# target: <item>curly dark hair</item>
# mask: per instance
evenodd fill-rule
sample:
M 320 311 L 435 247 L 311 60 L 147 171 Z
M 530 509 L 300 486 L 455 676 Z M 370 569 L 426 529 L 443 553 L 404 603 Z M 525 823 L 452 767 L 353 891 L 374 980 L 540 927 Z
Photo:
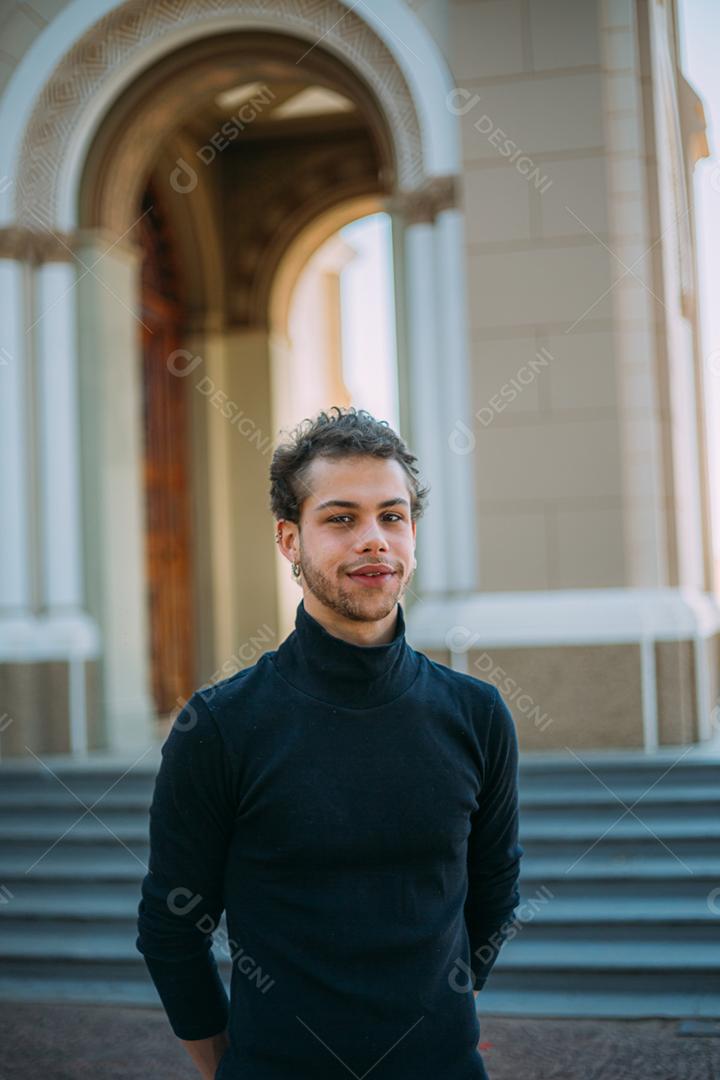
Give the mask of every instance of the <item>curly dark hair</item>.
M 321 411 L 315 419 L 306 418 L 290 432 L 290 441 L 280 444 L 274 451 L 270 468 L 270 507 L 276 519 L 299 523 L 301 505 L 309 490 L 308 477 L 312 460 L 317 457 L 336 459 L 352 456 L 365 455 L 381 458 L 393 458 L 401 464 L 408 478 L 411 494 L 411 520 L 415 521 L 423 514 L 430 488 L 421 486 L 418 470 L 414 465 L 417 459 L 409 450 L 405 442 L 390 426 L 386 420 L 378 420 L 365 410 L 333 406 L 327 412 Z M 337 416 L 328 415 L 335 411 Z

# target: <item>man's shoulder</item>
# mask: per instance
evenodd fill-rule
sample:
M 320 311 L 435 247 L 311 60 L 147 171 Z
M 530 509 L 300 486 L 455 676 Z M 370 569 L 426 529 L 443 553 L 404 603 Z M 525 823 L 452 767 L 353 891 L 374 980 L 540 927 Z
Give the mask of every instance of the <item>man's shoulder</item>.
M 265 683 L 268 675 L 269 653 L 265 653 L 253 664 L 237 671 L 223 679 L 206 683 L 197 688 L 192 697 L 199 697 L 211 715 L 217 719 L 229 710 L 235 711 L 237 704 L 251 695 Z
M 432 659 L 424 653 L 420 653 L 424 660 L 426 666 L 427 676 L 433 684 L 474 707 L 484 709 L 490 712 L 494 709 L 498 695 L 497 687 L 491 683 Z

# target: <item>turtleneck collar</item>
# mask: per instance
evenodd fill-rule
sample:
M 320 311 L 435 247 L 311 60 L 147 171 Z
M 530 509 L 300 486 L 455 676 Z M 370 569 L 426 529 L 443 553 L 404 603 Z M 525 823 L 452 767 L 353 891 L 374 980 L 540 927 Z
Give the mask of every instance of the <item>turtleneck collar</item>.
M 405 636 L 405 620 L 402 605 L 398 602 L 395 635 L 389 643 L 371 646 L 361 646 L 346 641 L 330 633 L 307 611 L 302 599 L 296 610 L 295 630 L 280 644 L 274 655 L 274 662 L 281 675 L 297 689 L 310 696 L 330 704 L 351 709 L 365 709 L 387 704 L 407 691 L 419 672 L 420 655 L 408 645 Z

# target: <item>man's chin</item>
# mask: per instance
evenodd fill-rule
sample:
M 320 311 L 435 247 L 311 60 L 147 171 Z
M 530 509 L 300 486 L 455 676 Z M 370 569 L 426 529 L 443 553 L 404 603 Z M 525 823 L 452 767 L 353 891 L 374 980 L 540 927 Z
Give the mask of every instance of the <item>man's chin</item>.
M 391 613 L 397 602 L 397 595 L 386 592 L 382 595 L 378 592 L 368 589 L 366 594 L 364 590 L 343 591 L 333 598 L 324 598 L 323 603 L 337 614 L 360 621 L 377 621 L 384 618 Z

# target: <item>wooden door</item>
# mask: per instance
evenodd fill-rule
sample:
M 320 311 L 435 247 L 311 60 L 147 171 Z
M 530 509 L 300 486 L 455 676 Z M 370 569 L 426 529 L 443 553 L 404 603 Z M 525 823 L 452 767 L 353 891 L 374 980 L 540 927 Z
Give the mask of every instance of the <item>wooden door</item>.
M 181 345 L 183 309 L 171 241 L 155 192 L 149 188 L 143 201 L 142 238 L 143 256 L 141 316 L 143 389 L 144 468 L 146 523 L 146 555 L 151 651 L 152 692 L 159 719 L 168 719 L 194 690 L 194 654 L 192 580 L 192 552 L 187 381 L 173 373 L 167 361 Z

